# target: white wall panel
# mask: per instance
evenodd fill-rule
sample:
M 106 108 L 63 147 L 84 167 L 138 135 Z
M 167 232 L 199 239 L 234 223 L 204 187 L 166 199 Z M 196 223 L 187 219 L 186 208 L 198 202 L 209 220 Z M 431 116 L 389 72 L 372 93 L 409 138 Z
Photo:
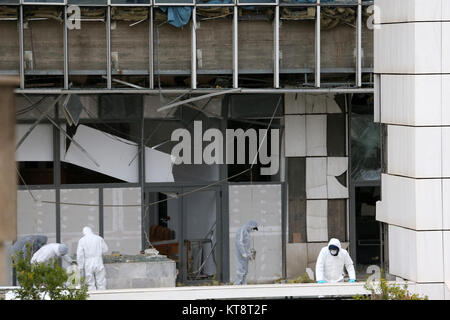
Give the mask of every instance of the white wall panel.
M 426 126 L 439 125 L 443 122 L 442 115 L 442 89 L 441 87 L 442 75 L 381 75 L 381 121 L 384 123 L 419 126 Z
M 285 154 L 286 157 L 306 157 L 306 116 L 302 115 L 285 115 L 285 135 L 286 137 Z
M 438 21 L 442 19 L 442 12 L 441 5 L 447 1 L 443 0 L 381 0 L 377 0 L 376 5 L 380 11 L 380 15 L 375 17 L 375 23 L 411 22 L 418 21 Z
M 424 73 L 428 74 L 435 73 L 442 73 L 441 54 L 442 37 L 440 23 L 421 22 L 420 23 L 383 24 L 374 34 L 374 64 L 376 73 L 393 73 L 414 74 Z
M 327 199 L 327 158 L 306 158 L 306 195 L 307 199 Z
M 285 113 L 286 115 L 291 114 L 305 114 L 306 112 L 306 106 L 305 95 L 298 93 L 286 93 L 285 96 Z
M 442 214 L 441 179 L 420 179 L 420 180 L 390 175 L 382 174 L 382 203 L 378 205 L 382 207 L 382 211 L 377 213 L 377 220 L 387 223 L 418 230 L 440 230 L 442 227 Z
M 308 242 L 319 242 L 328 241 L 328 204 L 328 200 L 307 200 L 307 215 L 306 219 L 307 225 L 307 238 Z
M 390 225 L 389 228 L 389 272 L 394 275 L 417 282 L 443 282 L 443 271 L 442 232 L 438 231 L 425 231 L 419 232 Z
M 327 156 L 327 115 L 306 115 L 306 150 L 307 156 Z
M 388 125 L 388 173 L 418 178 L 440 178 L 442 173 L 441 154 L 441 127 L 418 127 L 398 126 Z

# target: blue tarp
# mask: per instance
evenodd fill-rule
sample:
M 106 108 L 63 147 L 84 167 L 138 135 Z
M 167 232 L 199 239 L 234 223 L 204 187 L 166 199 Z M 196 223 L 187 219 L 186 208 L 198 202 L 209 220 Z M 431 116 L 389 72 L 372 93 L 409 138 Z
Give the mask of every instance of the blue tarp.
M 178 7 L 160 7 L 160 8 L 163 12 L 167 12 L 167 19 L 169 23 L 170 24 L 176 27 L 181 27 L 185 25 L 189 22 L 192 12 L 192 7 L 185 6 L 181 7 L 176 6 Z
M 174 7 L 159 7 L 163 12 L 167 12 L 169 24 L 179 28 L 187 24 L 191 18 L 192 12 L 192 7 L 186 6 L 176 6 Z M 206 3 L 211 4 L 227 4 L 232 3 L 232 0 L 211 0 Z M 250 3 L 252 2 L 265 3 L 273 3 L 275 0 L 241 0 L 241 4 L 246 2 Z M 291 3 L 316 3 L 316 0 L 290 0 Z M 321 0 L 321 3 L 336 2 L 336 0 Z M 246 6 L 245 8 L 251 10 L 255 8 L 251 6 Z
M 167 12 L 169 24 L 179 28 L 187 24 L 191 18 L 192 12 L 192 7 L 188 6 L 176 6 L 174 7 L 159 7 L 163 12 Z M 227 4 L 232 3 L 232 0 L 211 0 L 206 3 L 211 4 Z

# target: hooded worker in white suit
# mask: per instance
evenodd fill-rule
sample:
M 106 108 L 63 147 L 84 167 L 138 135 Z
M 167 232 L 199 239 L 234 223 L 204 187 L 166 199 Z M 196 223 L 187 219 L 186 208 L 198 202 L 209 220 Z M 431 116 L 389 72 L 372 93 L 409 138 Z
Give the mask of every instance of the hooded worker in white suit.
M 344 281 L 344 266 L 349 274 L 349 282 L 355 282 L 356 277 L 352 259 L 347 251 L 341 247 L 341 242 L 337 239 L 333 238 L 329 241 L 328 246 L 322 248 L 319 254 L 316 264 L 316 281 L 319 283 L 335 283 Z
M 246 285 L 246 277 L 248 273 L 248 264 L 250 260 L 254 259 L 254 254 L 251 249 L 251 233 L 254 231 L 258 231 L 258 225 L 256 221 L 250 220 L 243 226 L 238 229 L 236 233 L 235 244 L 236 268 L 236 278 L 234 284 L 237 285 Z
M 93 233 L 91 227 L 84 227 L 83 232 L 84 236 L 79 240 L 77 250 L 77 264 L 85 278 L 86 283 L 87 282 L 89 291 L 100 290 L 106 290 L 106 273 L 104 268 L 102 255 L 108 251 L 108 247 L 103 238 Z

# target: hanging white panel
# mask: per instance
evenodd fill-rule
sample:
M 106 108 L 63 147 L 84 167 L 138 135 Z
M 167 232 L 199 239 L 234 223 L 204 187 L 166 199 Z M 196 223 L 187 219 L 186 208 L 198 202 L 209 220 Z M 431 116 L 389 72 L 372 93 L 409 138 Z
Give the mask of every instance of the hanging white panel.
M 281 204 L 281 185 L 232 185 L 229 189 L 229 220 L 230 276 L 230 280 L 234 282 L 236 273 L 235 266 L 236 259 L 235 254 L 235 238 L 237 229 L 244 225 L 250 220 L 254 220 L 258 222 L 260 231 L 252 232 L 253 246 L 256 251 L 256 260 L 249 262 L 249 270 L 247 278 L 247 283 L 271 283 L 282 276 L 282 239 L 281 216 L 282 209 Z
M 136 183 L 140 180 L 138 176 L 139 172 L 138 147 L 135 143 L 107 133 L 80 124 L 73 139 L 78 143 L 86 150 L 87 154 L 73 143 L 71 143 L 62 161 L 70 163 L 95 171 L 132 183 Z M 154 149 L 146 148 L 146 182 L 173 182 L 172 167 L 172 156 Z

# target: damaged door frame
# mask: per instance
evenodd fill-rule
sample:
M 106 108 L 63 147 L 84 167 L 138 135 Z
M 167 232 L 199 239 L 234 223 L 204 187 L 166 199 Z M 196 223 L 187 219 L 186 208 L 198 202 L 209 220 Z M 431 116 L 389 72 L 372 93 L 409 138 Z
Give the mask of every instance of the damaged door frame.
M 348 147 L 349 167 L 348 177 L 349 185 L 349 246 L 350 254 L 356 265 L 357 258 L 356 243 L 356 201 L 355 197 L 356 193 L 355 190 L 359 187 L 381 187 L 381 176 L 379 180 L 365 181 L 361 180 L 357 180 L 353 179 L 351 172 L 352 168 L 352 159 L 351 136 L 351 129 L 352 109 L 353 107 L 351 94 L 348 98 L 350 102 L 348 105 L 348 126 L 347 143 Z M 382 267 L 384 262 L 382 251 L 383 251 L 383 244 L 381 244 L 380 252 L 381 262 Z M 381 237 L 379 241 L 382 241 Z
M 180 195 L 173 200 L 178 201 L 178 214 L 180 218 L 178 222 L 178 230 L 179 234 L 177 235 L 179 255 L 178 261 L 178 272 L 177 279 L 183 283 L 195 283 L 203 280 L 188 280 L 187 275 L 187 267 L 185 249 L 185 238 L 187 231 L 187 227 L 188 211 L 186 205 L 186 197 L 191 192 L 215 192 L 216 198 L 216 248 L 217 252 L 216 256 L 218 260 L 216 265 L 217 267 L 216 276 L 218 281 L 224 281 L 224 266 L 223 261 L 226 260 L 223 255 L 224 233 L 223 223 L 224 219 L 222 210 L 223 198 L 222 186 L 218 185 L 212 186 L 201 184 L 184 183 L 181 182 L 177 183 L 145 183 L 145 196 L 149 193 L 171 192 Z M 143 216 L 142 224 L 144 229 L 149 231 L 149 225 Z M 146 207 L 149 205 L 149 198 L 145 197 L 144 201 Z M 143 243 L 147 243 L 145 237 L 147 233 L 142 233 Z M 203 191 L 199 189 L 204 188 Z

